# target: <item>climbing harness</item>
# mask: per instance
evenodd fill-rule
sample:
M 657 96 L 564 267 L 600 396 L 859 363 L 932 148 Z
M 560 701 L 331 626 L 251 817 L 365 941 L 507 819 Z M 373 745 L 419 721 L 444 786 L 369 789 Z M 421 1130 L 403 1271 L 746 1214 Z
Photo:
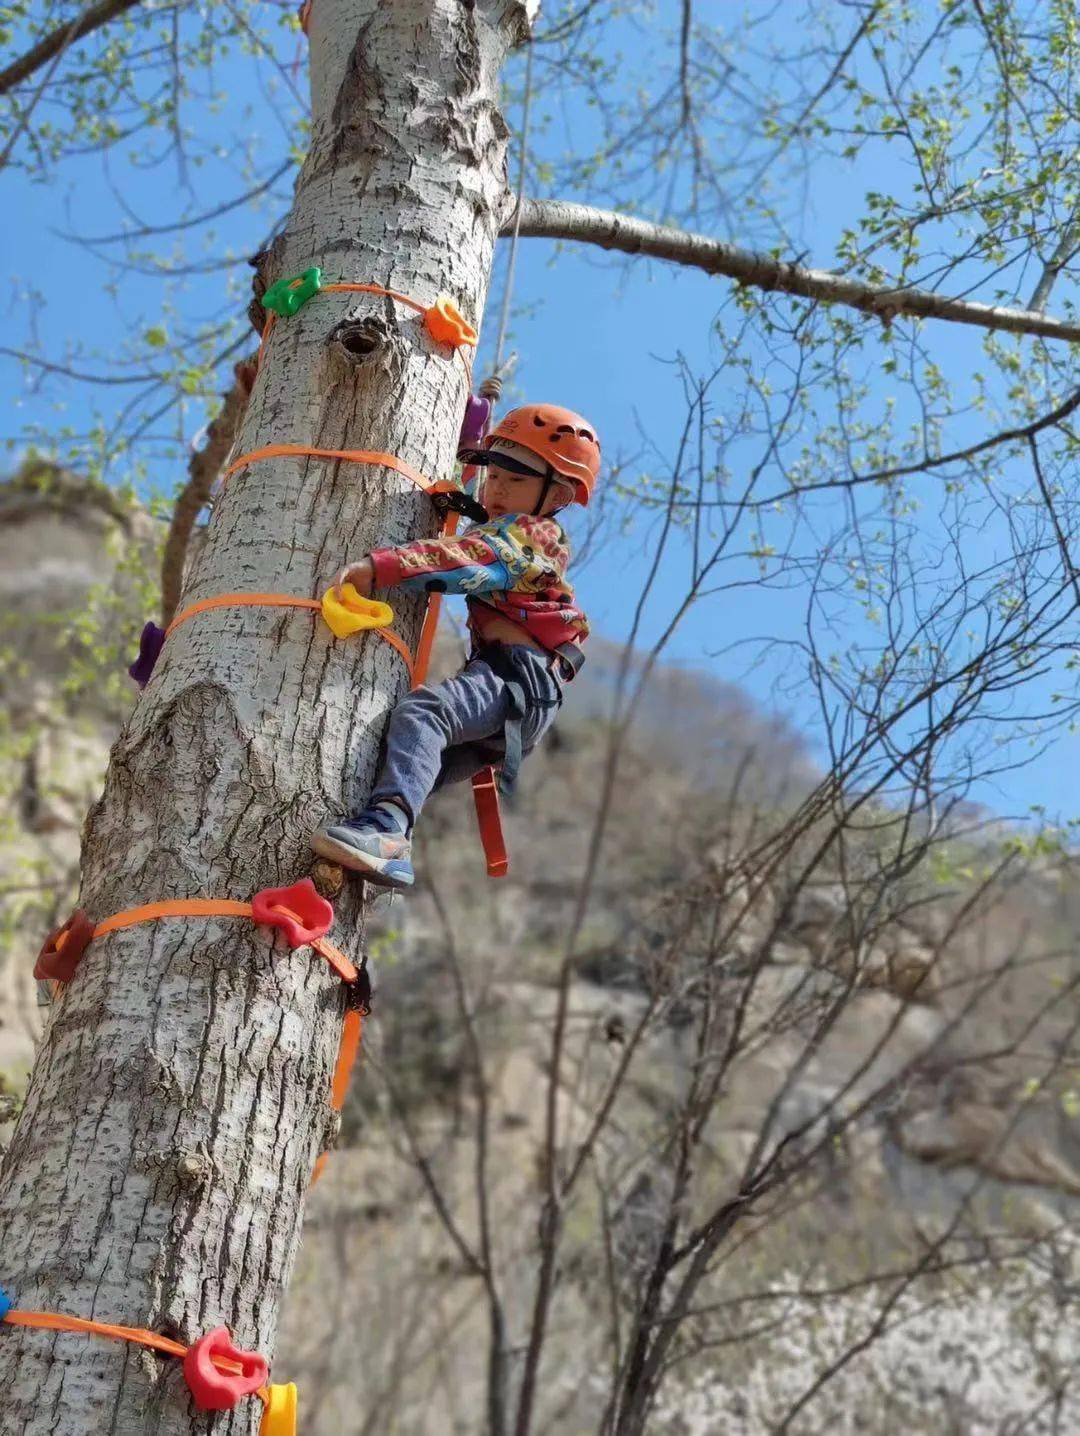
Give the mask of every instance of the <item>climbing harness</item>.
M 493 371 L 497 376 L 501 371 L 503 347 L 508 326 L 516 263 L 516 256 L 519 237 L 528 148 L 529 121 L 531 105 L 533 70 L 533 45 L 530 40 L 527 52 L 518 181 L 513 228 L 503 292 Z

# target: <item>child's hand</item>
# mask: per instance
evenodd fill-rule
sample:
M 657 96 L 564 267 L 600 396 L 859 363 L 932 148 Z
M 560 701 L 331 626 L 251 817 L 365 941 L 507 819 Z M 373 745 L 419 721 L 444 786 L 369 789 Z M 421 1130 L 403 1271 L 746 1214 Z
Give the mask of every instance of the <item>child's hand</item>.
M 373 565 L 369 556 L 359 562 L 345 567 L 339 574 L 334 586 L 335 594 L 339 601 L 345 601 L 341 586 L 349 582 L 363 598 L 371 598 L 374 576 Z

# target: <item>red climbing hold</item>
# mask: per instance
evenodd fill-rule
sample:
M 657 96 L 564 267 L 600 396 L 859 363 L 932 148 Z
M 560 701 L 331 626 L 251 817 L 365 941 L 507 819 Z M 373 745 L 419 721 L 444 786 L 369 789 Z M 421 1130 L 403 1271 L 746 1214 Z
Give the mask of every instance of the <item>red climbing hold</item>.
M 82 909 L 76 909 L 65 923 L 50 933 L 39 952 L 33 971 L 34 977 L 41 980 L 51 979 L 67 983 L 71 981 L 80 958 L 93 938 L 95 925 Z
M 232 1409 L 242 1397 L 254 1393 L 267 1382 L 269 1371 L 267 1360 L 257 1352 L 244 1352 L 234 1346 L 229 1329 L 223 1326 L 207 1332 L 190 1347 L 184 1358 L 183 1372 L 196 1406 L 202 1411 L 222 1411 Z
M 333 923 L 334 915 L 332 905 L 318 894 L 311 879 L 306 878 L 288 887 L 262 890 L 252 897 L 252 915 L 255 922 L 273 925 L 282 929 L 291 948 L 301 947 L 328 933 Z

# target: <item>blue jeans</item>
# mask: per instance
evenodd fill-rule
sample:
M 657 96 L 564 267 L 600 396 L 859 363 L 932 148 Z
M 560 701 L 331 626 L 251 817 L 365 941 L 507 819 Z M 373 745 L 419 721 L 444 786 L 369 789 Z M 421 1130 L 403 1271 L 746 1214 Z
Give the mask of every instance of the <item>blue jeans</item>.
M 520 723 L 521 754 L 530 752 L 554 720 L 562 700 L 560 684 L 550 670 L 549 657 L 524 645 L 498 645 L 498 653 L 481 650 L 456 677 L 435 685 L 423 685 L 406 696 L 392 711 L 386 736 L 386 755 L 368 805 L 393 799 L 406 808 L 415 823 L 427 797 L 435 788 L 470 777 L 484 767 L 508 759 L 506 725 Z

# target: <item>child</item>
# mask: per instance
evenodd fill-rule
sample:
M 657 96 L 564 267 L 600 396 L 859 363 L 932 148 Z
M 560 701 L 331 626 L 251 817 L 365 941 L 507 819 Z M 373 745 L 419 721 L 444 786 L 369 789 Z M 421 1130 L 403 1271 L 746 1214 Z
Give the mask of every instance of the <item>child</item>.
M 530 405 L 509 412 L 478 449 L 461 452 L 464 462 L 487 468 L 481 492 L 487 518 L 457 536 L 420 540 L 389 549 L 379 549 L 341 571 L 336 586 L 349 582 L 366 598 L 374 588 L 400 587 L 409 592 L 453 592 L 467 596 L 473 652 L 461 673 L 444 683 L 416 688 L 395 707 L 388 726 L 385 759 L 366 809 L 312 834 L 314 852 L 360 873 L 371 882 L 397 888 L 412 886 L 411 833 L 424 802 L 434 787 L 467 778 L 489 764 L 502 764 L 501 785 L 508 790 L 520 762 L 551 724 L 562 701 L 562 685 L 580 668 L 588 624 L 563 576 L 570 557 L 566 536 L 554 516 L 569 503 L 588 504 L 600 465 L 600 448 L 592 427 L 576 413 L 550 405 Z

